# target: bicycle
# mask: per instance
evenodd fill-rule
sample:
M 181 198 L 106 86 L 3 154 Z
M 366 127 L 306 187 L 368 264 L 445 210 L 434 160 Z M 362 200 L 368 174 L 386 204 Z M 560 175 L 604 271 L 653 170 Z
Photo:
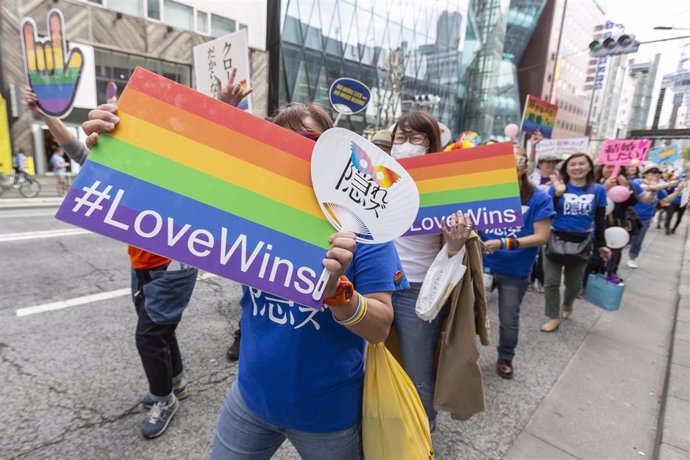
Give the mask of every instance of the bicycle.
M 0 196 L 6 191 L 12 189 L 18 189 L 21 195 L 26 198 L 32 198 L 37 196 L 40 194 L 42 187 L 40 183 L 25 172 L 17 173 L 9 176 L 0 171 Z M 17 179 L 15 182 L 15 175 Z

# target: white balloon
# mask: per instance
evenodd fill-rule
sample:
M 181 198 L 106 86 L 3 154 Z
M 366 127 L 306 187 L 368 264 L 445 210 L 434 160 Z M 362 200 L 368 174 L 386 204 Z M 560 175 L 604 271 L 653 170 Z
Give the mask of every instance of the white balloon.
M 605 230 L 605 237 L 608 248 L 617 249 L 622 248 L 628 244 L 630 237 L 628 233 L 624 228 L 620 227 L 610 227 Z
M 611 199 L 607 197 L 606 215 L 608 215 L 614 210 L 615 204 Z

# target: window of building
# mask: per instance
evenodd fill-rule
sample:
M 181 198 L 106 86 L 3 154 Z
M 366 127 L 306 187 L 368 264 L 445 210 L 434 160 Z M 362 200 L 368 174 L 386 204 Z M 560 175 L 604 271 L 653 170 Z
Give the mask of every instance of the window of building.
M 194 30 L 193 23 L 194 15 L 194 11 L 193 7 L 183 4 L 173 0 L 164 0 L 165 14 L 164 19 L 166 24 L 188 30 Z
M 159 20 L 161 19 L 161 9 L 160 0 L 147 0 L 147 16 L 152 19 Z
M 116 1 L 108 2 L 107 7 L 115 11 L 130 15 L 142 17 L 144 9 L 143 0 L 129 0 L 127 1 Z
M 103 0 L 86 0 L 93 3 L 100 4 L 102 5 L 103 4 Z
M 207 34 L 208 32 L 208 13 L 197 10 L 197 29 L 196 27 L 197 32 Z
M 215 37 L 219 37 L 236 31 L 236 23 L 234 20 L 224 17 L 213 14 L 211 14 L 211 35 Z
M 123 90 L 135 68 L 140 66 L 189 87 L 191 83 L 191 66 L 164 61 L 145 57 L 107 50 L 95 49 L 95 56 L 97 95 L 98 103 L 105 103 L 106 99 L 105 86 L 111 80 L 117 85 L 120 94 Z

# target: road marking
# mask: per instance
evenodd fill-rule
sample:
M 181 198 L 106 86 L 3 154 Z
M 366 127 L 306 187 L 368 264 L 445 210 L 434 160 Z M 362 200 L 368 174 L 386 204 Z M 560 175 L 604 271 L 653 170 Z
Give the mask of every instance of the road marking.
M 21 317 L 35 314 L 64 309 L 115 298 L 130 295 L 132 291 L 128 288 L 84 296 L 66 300 L 29 307 L 22 308 L 15 310 L 16 316 Z M 203 273 L 198 276 L 198 280 L 206 279 L 219 276 L 211 273 Z
M 28 213 L 27 210 L 23 211 L 4 211 L 0 212 L 0 219 L 14 219 L 19 218 L 48 217 L 54 217 L 57 211 L 53 209 L 54 210 L 47 210 L 43 212 L 38 212 Z
M 35 239 L 82 235 L 93 232 L 83 229 L 60 229 L 56 230 L 29 232 L 13 233 L 0 235 L 0 242 L 5 242 L 26 240 Z

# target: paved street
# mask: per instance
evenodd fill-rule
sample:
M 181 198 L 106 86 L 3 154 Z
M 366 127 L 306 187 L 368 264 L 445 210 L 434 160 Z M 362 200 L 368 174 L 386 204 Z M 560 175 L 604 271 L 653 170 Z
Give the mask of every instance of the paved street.
M 184 401 L 169 430 L 160 439 L 144 441 L 138 431 L 144 416 L 137 405 L 147 388 L 134 343 L 135 314 L 127 292 L 129 280 L 128 261 L 124 245 L 64 224 L 52 218 L 55 208 L 0 209 L 0 273 L 4 291 L 0 304 L 0 405 L 3 409 L 0 425 L 0 459 L 100 458 L 207 459 L 216 420 L 227 390 L 238 369 L 223 356 L 239 316 L 239 285 L 218 277 L 201 278 L 178 332 L 193 396 Z M 648 314 L 645 331 L 634 324 L 633 303 L 612 314 L 580 301 L 573 316 L 555 335 L 538 332 L 543 316 L 543 296 L 529 291 L 523 305 L 522 326 L 514 381 L 501 380 L 494 372 L 495 350 L 492 346 L 481 349 L 481 365 L 484 373 L 487 411 L 466 422 L 452 421 L 444 414 L 433 437 L 438 458 L 469 459 L 534 458 L 651 458 L 654 454 L 658 416 L 661 407 L 671 329 L 686 233 L 684 225 L 677 235 L 667 237 L 652 229 L 640 269 L 629 277 L 625 302 L 642 302 Z M 662 458 L 688 458 L 681 441 L 688 431 L 686 418 L 667 407 L 667 412 L 678 420 L 664 433 L 681 437 L 664 448 L 680 456 Z M 490 307 L 494 342 L 497 336 L 496 299 L 493 295 Z M 689 404 L 684 386 L 676 381 L 675 391 L 681 403 Z M 298 458 L 287 444 L 275 458 Z M 687 356 L 677 372 L 687 373 Z M 687 321 L 678 331 L 688 337 Z M 604 378 L 616 383 L 603 388 Z M 631 300 L 629 293 L 643 292 Z M 640 343 L 631 348 L 631 339 Z

